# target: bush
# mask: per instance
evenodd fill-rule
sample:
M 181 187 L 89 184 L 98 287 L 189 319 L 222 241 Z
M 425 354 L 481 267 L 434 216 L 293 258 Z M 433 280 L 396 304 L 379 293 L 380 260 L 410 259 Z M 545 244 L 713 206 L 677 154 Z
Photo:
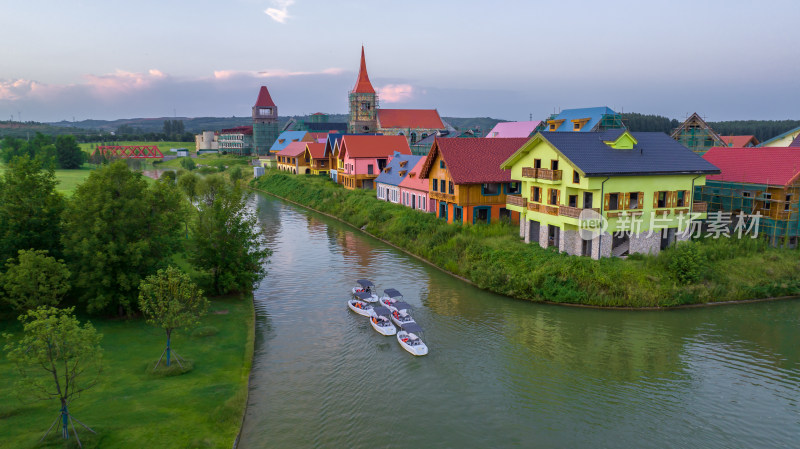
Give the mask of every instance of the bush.
M 688 284 L 696 282 L 700 280 L 706 267 L 706 259 L 698 249 L 698 245 L 692 242 L 681 242 L 673 248 L 668 250 L 670 259 L 669 266 L 670 271 L 681 284 Z
M 196 164 L 192 157 L 183 157 L 180 159 L 180 163 L 181 167 L 185 169 L 190 171 L 195 169 L 196 168 Z

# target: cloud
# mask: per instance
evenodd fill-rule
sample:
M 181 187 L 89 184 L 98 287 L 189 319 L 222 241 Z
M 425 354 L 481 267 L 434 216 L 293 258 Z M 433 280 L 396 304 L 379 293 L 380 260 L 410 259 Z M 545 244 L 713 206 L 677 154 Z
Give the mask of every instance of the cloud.
M 400 103 L 408 101 L 413 97 L 415 92 L 414 87 L 408 84 L 390 84 L 378 88 L 378 94 L 381 102 L 392 103 Z
M 289 17 L 288 11 L 288 7 L 294 4 L 294 0 L 274 0 L 274 5 L 278 8 L 267 8 L 264 12 L 274 20 L 279 23 L 284 24 Z
M 346 71 L 340 68 L 327 68 L 319 72 L 309 71 L 291 71 L 280 69 L 272 69 L 260 71 L 214 70 L 214 78 L 220 80 L 225 80 L 236 77 L 269 78 L 282 78 L 298 76 L 323 75 L 340 75 Z
M 162 72 L 156 69 L 151 69 L 146 73 L 130 72 L 117 69 L 114 73 L 101 75 L 84 74 L 84 78 L 87 82 L 85 85 L 96 94 L 102 96 L 117 95 L 121 93 L 144 89 L 151 87 L 153 83 L 161 81 L 165 79 L 166 75 Z

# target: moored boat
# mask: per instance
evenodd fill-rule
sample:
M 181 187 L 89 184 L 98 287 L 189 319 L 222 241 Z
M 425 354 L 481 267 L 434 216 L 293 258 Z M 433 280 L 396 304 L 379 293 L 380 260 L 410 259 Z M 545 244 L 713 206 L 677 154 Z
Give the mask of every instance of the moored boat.
M 378 302 L 379 298 L 375 291 L 375 285 L 370 281 L 365 279 L 361 279 L 356 281 L 358 285 L 352 288 L 352 293 L 354 296 L 358 293 L 367 293 L 370 295 L 365 298 L 360 296 L 359 299 L 369 302 Z
M 354 312 L 360 315 L 370 317 L 374 314 L 372 305 L 364 301 L 357 299 L 351 299 L 347 301 L 347 303 L 349 308 Z
M 391 311 L 390 318 L 395 324 L 402 327 L 405 324 L 416 322 L 406 310 L 399 310 L 395 309 Z
M 397 331 L 397 339 L 403 349 L 415 356 L 422 356 L 428 354 L 428 348 L 426 345 L 418 335 L 422 332 L 422 328 L 417 323 L 408 323 L 401 326 L 401 330 Z
M 371 326 L 379 333 L 385 336 L 396 335 L 397 330 L 389 318 L 390 312 L 389 308 L 379 306 L 372 309 L 373 313 L 370 319 Z

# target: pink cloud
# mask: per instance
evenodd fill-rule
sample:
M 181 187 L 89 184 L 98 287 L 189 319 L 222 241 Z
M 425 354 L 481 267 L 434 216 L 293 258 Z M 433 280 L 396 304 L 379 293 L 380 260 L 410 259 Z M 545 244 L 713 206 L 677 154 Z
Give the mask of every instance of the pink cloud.
M 401 103 L 409 100 L 413 97 L 415 92 L 414 87 L 408 84 L 391 84 L 378 88 L 379 97 L 382 102 L 393 103 Z
M 111 95 L 127 92 L 133 90 L 148 88 L 155 82 L 165 79 L 166 75 L 162 72 L 156 69 L 151 69 L 146 73 L 129 72 L 117 69 L 113 74 L 95 75 L 90 74 L 84 76 L 87 85 L 93 92 L 102 96 Z
M 297 76 L 304 76 L 324 74 L 325 75 L 338 75 L 345 72 L 340 68 L 326 68 L 319 72 L 309 71 L 291 71 L 280 69 L 271 69 L 260 71 L 219 70 L 214 71 L 214 79 L 225 80 L 236 77 L 271 78 L 283 78 Z

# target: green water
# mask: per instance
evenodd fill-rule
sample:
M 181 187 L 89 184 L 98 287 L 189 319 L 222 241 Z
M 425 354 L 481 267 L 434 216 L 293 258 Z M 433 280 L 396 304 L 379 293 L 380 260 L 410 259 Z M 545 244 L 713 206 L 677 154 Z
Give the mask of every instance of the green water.
M 501 297 L 478 290 L 333 220 L 266 197 L 257 197 L 264 232 L 274 251 L 267 277 L 256 293 L 257 333 L 249 399 L 240 448 L 363 448 L 550 447 L 701 448 L 800 447 L 800 300 L 657 312 L 610 311 L 542 305 Z M 369 326 L 368 320 L 349 311 L 345 303 L 355 279 L 370 278 L 381 288 L 397 288 L 414 307 L 412 314 L 423 328 L 430 355 L 417 358 L 402 350 L 394 337 L 382 337 Z

